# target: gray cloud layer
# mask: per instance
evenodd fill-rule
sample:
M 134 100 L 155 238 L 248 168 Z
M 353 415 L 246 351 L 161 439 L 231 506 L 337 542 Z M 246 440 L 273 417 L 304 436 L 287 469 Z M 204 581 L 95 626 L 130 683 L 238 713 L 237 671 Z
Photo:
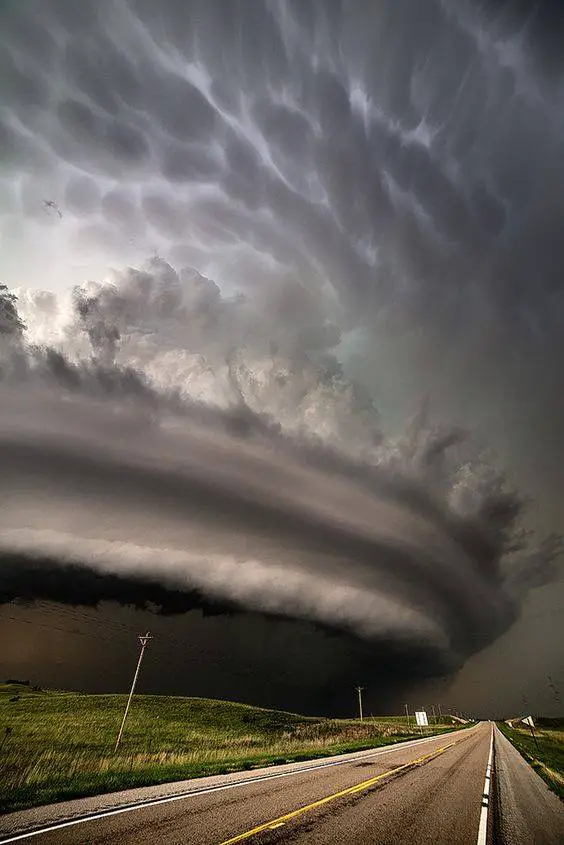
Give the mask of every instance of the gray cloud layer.
M 425 641 L 438 663 L 453 665 L 512 621 L 527 587 L 552 575 L 553 542 L 509 561 L 520 505 L 485 459 L 473 459 L 458 430 L 434 430 L 423 414 L 404 434 L 385 438 L 372 404 L 395 421 L 426 392 L 438 398 L 440 416 L 478 425 L 542 500 L 547 523 L 560 527 L 562 401 L 563 141 L 562 4 L 545 2 L 394 2 L 275 0 L 257 4 L 200 0 L 67 2 L 63 0 L 5 0 L 0 11 L 0 193 L 1 279 L 18 288 L 32 348 L 4 365 L 0 419 L 9 506 L 2 510 L 5 549 L 18 564 L 4 567 L 5 597 L 25 592 L 26 567 L 44 584 L 33 557 L 43 555 L 43 572 L 72 574 L 59 593 L 68 596 L 78 571 L 56 561 L 121 574 L 115 597 L 139 596 L 139 581 L 155 592 L 154 572 L 171 592 L 200 591 L 208 600 L 303 616 L 369 636 Z M 91 283 L 66 293 L 78 281 L 104 278 L 111 263 L 113 286 Z M 281 586 L 275 573 L 283 561 L 295 579 Z M 235 558 L 246 574 L 234 585 Z M 184 452 L 201 457 L 179 468 Z M 163 256 L 136 270 L 150 252 Z
M 144 270 L 123 272 L 117 284 L 74 289 L 63 323 L 64 302 L 43 294 L 28 294 L 22 309 L 32 332 L 41 334 L 44 318 L 59 326 L 59 348 L 23 346 L 6 353 L 1 387 L 0 440 L 3 503 L 0 518 L 0 548 L 4 557 L 2 596 L 46 598 L 41 560 L 71 585 L 78 566 L 96 576 L 111 575 L 116 600 L 135 600 L 144 582 L 148 602 L 153 588 L 202 596 L 204 601 L 314 622 L 427 655 L 428 672 L 454 668 L 513 622 L 530 573 L 537 584 L 550 577 L 553 548 L 521 565 L 505 566 L 505 559 L 519 543 L 517 522 L 522 506 L 501 475 L 470 455 L 459 430 L 433 429 L 424 410 L 395 442 L 384 437 L 374 412 L 342 374 L 335 358 L 307 350 L 299 324 L 292 323 L 275 337 L 280 307 L 295 290 L 291 285 L 269 303 L 223 299 L 212 283 L 196 274 L 179 277 L 169 265 L 153 259 Z M 227 327 L 246 344 L 234 348 Z M 60 585 L 60 597 L 72 596 L 72 587 Z M 84 601 L 80 585 L 74 601 Z M 207 402 L 194 401 L 205 392 Z
M 407 316 L 436 307 L 437 295 L 450 322 L 463 305 L 465 322 L 482 317 L 484 307 L 512 308 L 511 320 L 529 331 L 539 318 L 538 307 L 559 302 L 558 226 L 563 210 L 560 192 L 563 89 L 555 69 L 559 55 L 550 49 L 551 20 L 546 2 L 529 15 L 516 4 L 428 3 L 415 9 L 412 3 L 355 4 L 294 2 L 229 5 L 214 0 L 166 1 L 156 9 L 146 2 L 82 3 L 80 13 L 64 2 L 5 3 L 3 16 L 5 189 L 8 204 L 63 232 L 64 241 L 122 256 L 130 239 L 167 250 L 170 258 L 217 271 L 240 281 L 290 269 L 323 284 L 327 279 L 357 316 L 368 307 L 409 309 Z M 41 206 L 42 191 L 49 191 L 66 214 L 63 224 Z M 532 287 L 533 274 L 545 290 L 542 306 Z
M 308 0 L 274 0 L 254 6 L 211 0 L 166 0 L 156 9 L 146 1 L 82 3 L 80 13 L 64 0 L 10 2 L 2 4 L 2 82 L 0 210 L 3 250 L 0 272 L 10 286 L 56 287 L 102 276 L 108 264 L 138 263 L 154 248 L 175 266 L 190 265 L 224 285 L 255 291 L 290 274 L 317 297 L 337 303 L 340 329 L 358 329 L 348 346 L 363 355 L 362 377 L 385 396 L 385 412 L 417 389 L 437 395 L 448 415 L 471 415 L 476 423 L 496 427 L 495 438 L 521 454 L 527 476 L 550 502 L 564 483 L 551 458 L 563 417 L 556 396 L 562 389 L 560 369 L 551 362 L 562 358 L 562 156 L 563 135 L 562 12 L 559 3 L 453 2 L 318 3 Z M 545 481 L 523 446 L 533 438 Z M 64 217 L 41 203 L 45 198 L 56 202 Z

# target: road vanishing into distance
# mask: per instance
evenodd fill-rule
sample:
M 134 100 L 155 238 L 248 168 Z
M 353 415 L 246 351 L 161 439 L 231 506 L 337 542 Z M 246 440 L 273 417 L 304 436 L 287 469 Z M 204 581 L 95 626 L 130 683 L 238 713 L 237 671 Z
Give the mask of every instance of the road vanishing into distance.
M 0 842 L 27 842 L 42 845 L 248 845 L 296 843 L 300 845 L 443 845 L 498 845 L 562 845 L 564 841 L 564 807 L 492 723 L 481 723 L 461 731 L 333 758 L 197 780 L 66 803 L 10 815 L 0 819 Z

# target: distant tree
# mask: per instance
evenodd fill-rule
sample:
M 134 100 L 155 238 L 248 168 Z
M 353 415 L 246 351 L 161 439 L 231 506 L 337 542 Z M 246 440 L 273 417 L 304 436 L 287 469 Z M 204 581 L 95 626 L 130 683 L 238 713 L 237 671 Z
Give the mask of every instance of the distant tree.
M 0 283 L 0 335 L 16 336 L 20 336 L 25 328 L 25 325 L 19 315 L 17 308 L 17 297 L 4 285 Z

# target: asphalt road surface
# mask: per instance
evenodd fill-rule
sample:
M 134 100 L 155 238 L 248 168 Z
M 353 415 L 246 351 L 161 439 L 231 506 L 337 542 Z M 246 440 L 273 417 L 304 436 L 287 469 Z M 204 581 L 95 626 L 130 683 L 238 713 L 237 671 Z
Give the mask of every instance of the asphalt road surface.
M 486 772 L 492 736 L 492 724 L 482 723 L 470 729 L 440 737 L 351 755 L 339 760 L 282 767 L 183 784 L 192 793 L 180 798 L 166 797 L 159 803 L 109 814 L 68 826 L 63 823 L 56 828 L 31 837 L 2 839 L 46 845 L 228 845 L 240 842 L 255 845 L 294 843 L 301 845 L 397 845 L 405 843 L 412 845 L 484 845 L 503 835 L 503 845 L 564 843 L 564 814 L 561 803 L 547 791 L 538 777 L 496 730 L 501 769 L 499 784 L 494 775 L 491 808 L 483 810 Z M 1 828 L 5 834 L 11 817 L 3 818 Z M 485 838 L 480 841 L 480 817 Z M 496 820 L 495 808 L 503 814 Z
M 495 773 L 493 814 L 496 845 L 507 845 L 530 842 L 536 845 L 564 845 L 564 804 L 547 787 L 543 780 L 535 774 L 527 763 L 497 728 L 495 734 Z

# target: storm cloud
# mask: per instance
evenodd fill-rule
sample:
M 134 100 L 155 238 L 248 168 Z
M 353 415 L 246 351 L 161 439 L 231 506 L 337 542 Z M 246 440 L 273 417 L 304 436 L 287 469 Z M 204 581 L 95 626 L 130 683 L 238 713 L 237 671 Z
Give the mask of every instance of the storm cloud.
M 4 188 L 22 210 L 35 215 L 39 229 L 49 223 L 39 204 L 44 192 L 70 213 L 53 236 L 72 253 L 76 239 L 107 259 L 121 258 L 137 242 L 137 256 L 151 246 L 173 261 L 177 251 L 194 250 L 194 265 L 220 279 L 242 281 L 234 269 L 243 257 L 246 277 L 261 278 L 266 270 L 307 274 L 309 284 L 330 284 L 358 319 L 366 307 L 384 309 L 403 305 L 398 289 L 404 288 L 411 308 L 437 307 L 432 285 L 451 322 L 458 307 L 465 306 L 465 321 L 478 318 L 485 303 L 504 311 L 515 303 L 513 319 L 519 328 L 535 317 L 536 304 L 531 301 L 531 272 L 557 297 L 560 265 L 553 236 L 563 211 L 560 192 L 562 87 L 554 73 L 558 55 L 546 48 L 551 38 L 549 3 L 539 3 L 530 15 L 516 3 L 431 2 L 415 9 L 412 2 L 361 4 L 282 2 L 239 4 L 168 0 L 157 9 L 142 1 L 83 4 L 80 14 L 64 2 L 5 3 L 3 11 Z
M 278 316 L 295 292 L 290 282 L 274 300 L 251 302 L 223 299 L 214 283 L 196 273 L 180 277 L 167 263 L 153 258 L 143 270 L 127 269 L 115 283 L 75 289 L 66 299 L 67 319 L 59 324 L 59 348 L 22 344 L 4 357 L 0 424 L 3 504 L 0 519 L 0 546 L 3 556 L 2 585 L 3 599 L 56 598 L 84 602 L 84 569 L 91 571 L 90 604 L 109 598 L 137 603 L 144 583 L 146 600 L 166 611 L 170 592 L 175 610 L 205 605 L 301 619 L 426 656 L 429 673 L 452 670 L 514 622 L 530 569 L 510 560 L 522 544 L 518 532 L 523 503 L 498 472 L 469 455 L 463 431 L 433 427 L 424 408 L 399 439 L 389 440 L 379 428 L 377 415 L 333 362 L 320 338 L 332 344 L 331 332 L 318 332 L 312 352 L 298 324 L 288 324 L 275 343 Z M 32 331 L 39 332 L 46 315 L 55 326 L 66 303 L 29 293 L 21 310 Z M 549 578 L 555 550 L 530 570 L 538 583 Z M 234 348 L 224 330 L 225 314 L 231 331 L 246 343 Z M 100 593 L 100 575 L 111 578 Z M 206 384 L 206 402 L 196 398 Z M 178 593 L 187 595 L 184 605 L 175 598 Z M 251 329 L 261 316 L 261 332 Z
M 94 603 L 111 599 L 140 606 L 254 613 L 301 620 L 403 652 L 405 668 L 422 647 L 422 674 L 455 668 L 516 621 L 529 590 L 555 577 L 558 540 L 542 532 L 561 530 L 562 393 L 563 159 L 562 11 L 557 3 L 485 2 L 362 2 L 174 0 L 71 3 L 64 0 L 6 0 L 1 14 L 0 219 L 2 280 L 15 290 L 27 329 L 22 347 L 3 352 L 0 398 L 2 597 Z M 525 503 L 531 494 L 541 502 L 537 513 Z M 432 404 L 408 421 L 427 395 Z

